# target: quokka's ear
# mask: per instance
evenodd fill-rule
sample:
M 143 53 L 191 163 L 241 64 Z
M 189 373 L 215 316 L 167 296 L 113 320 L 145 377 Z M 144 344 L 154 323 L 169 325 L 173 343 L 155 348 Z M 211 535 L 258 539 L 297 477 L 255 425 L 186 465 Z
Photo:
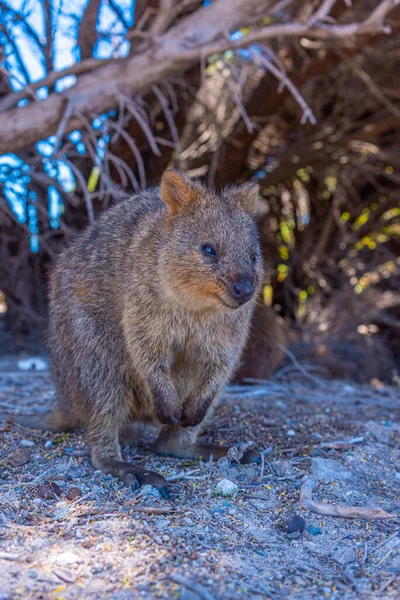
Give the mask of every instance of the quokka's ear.
M 188 208 L 198 201 L 200 194 L 199 185 L 191 180 L 188 176 L 181 172 L 176 170 L 168 170 L 163 173 L 160 187 L 161 199 L 167 206 L 171 215 L 184 212 Z
M 240 206 L 247 211 L 254 215 L 256 214 L 257 210 L 259 191 L 259 184 L 251 182 L 248 182 L 238 187 L 237 188 L 237 195 Z

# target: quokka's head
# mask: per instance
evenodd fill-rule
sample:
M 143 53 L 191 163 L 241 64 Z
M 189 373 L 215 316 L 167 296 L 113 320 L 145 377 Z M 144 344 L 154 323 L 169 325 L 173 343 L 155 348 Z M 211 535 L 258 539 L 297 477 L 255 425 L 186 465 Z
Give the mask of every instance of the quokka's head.
M 230 187 L 217 194 L 177 171 L 169 170 L 164 173 L 160 189 L 161 198 L 166 206 L 165 229 L 165 237 L 160 258 L 160 272 L 162 284 L 167 295 L 177 303 L 193 310 L 213 309 L 226 311 L 237 309 L 253 300 L 259 289 L 263 271 L 261 254 L 256 224 L 254 219 L 258 194 L 258 185 L 249 183 L 238 187 Z

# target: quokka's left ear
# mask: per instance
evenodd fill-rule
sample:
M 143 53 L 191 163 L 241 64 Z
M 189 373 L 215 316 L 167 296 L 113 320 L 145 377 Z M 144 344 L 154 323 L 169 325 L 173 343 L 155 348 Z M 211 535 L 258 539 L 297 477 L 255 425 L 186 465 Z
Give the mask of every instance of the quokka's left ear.
M 246 183 L 237 187 L 236 190 L 238 201 L 241 207 L 252 214 L 255 215 L 257 211 L 257 204 L 259 192 L 259 184 L 251 182 Z
M 193 181 L 185 174 L 179 171 L 171 169 L 164 172 L 161 182 L 160 189 L 161 199 L 168 207 L 170 215 L 181 214 L 195 205 L 199 203 L 201 195 L 201 188 L 199 184 Z

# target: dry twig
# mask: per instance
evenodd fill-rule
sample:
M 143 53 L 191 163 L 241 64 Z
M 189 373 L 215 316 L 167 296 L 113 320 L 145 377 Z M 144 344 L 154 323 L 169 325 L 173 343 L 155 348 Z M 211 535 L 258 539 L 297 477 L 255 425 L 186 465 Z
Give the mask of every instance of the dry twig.
M 344 518 L 353 518 L 371 520 L 378 520 L 393 519 L 397 518 L 397 515 L 391 514 L 379 508 L 361 507 L 327 504 L 312 499 L 312 492 L 315 486 L 314 478 L 310 477 L 302 484 L 300 492 L 300 504 L 305 508 L 317 514 Z

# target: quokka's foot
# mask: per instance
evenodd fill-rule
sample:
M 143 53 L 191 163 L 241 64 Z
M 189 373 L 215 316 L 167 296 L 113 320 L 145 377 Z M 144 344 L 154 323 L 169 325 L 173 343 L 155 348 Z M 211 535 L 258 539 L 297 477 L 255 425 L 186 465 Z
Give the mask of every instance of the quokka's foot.
M 196 443 L 195 447 L 197 452 L 198 458 L 202 458 L 204 460 L 209 460 L 212 456 L 215 461 L 222 457 L 228 456 L 230 447 L 226 446 L 209 443 Z M 251 450 L 247 450 L 239 460 L 240 464 L 260 463 L 261 461 L 260 455 L 257 451 Z
M 136 472 L 135 473 L 140 485 L 150 485 L 157 489 L 163 498 L 168 499 L 169 495 L 168 487 L 166 479 L 161 475 L 156 472 L 151 471 L 135 466 Z
M 157 444 L 155 449 L 157 454 L 164 456 L 169 456 L 177 458 L 200 459 L 207 461 L 212 457 L 215 462 L 220 458 L 228 455 L 229 447 L 210 443 L 202 443 L 186 444 L 174 443 L 174 440 L 169 439 L 167 444 L 164 440 L 160 440 Z M 243 464 L 256 463 L 261 463 L 260 454 L 253 450 L 246 450 L 239 462 Z
M 111 474 L 122 481 L 126 485 L 135 490 L 144 485 L 150 485 L 157 489 L 163 498 L 169 498 L 169 494 L 166 480 L 162 475 L 144 468 L 135 464 L 116 459 L 113 459 L 105 461 L 98 467 L 105 472 Z

